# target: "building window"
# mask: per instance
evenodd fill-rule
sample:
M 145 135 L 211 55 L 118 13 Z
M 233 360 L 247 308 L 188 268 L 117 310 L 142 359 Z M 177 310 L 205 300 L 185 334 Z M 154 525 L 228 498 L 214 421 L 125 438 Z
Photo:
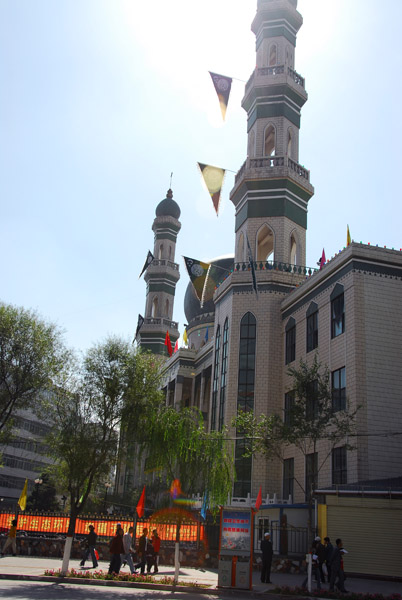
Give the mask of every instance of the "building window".
M 332 484 L 334 485 L 347 483 L 347 465 L 346 446 L 333 449 L 332 454 Z
M 264 156 L 269 157 L 274 156 L 275 154 L 275 143 L 276 145 L 275 136 L 275 128 L 271 125 L 270 125 L 265 129 L 264 136 Z
M 277 63 L 277 48 L 276 44 L 271 44 L 270 48 L 269 49 L 269 66 L 275 66 Z
M 295 396 L 294 391 L 290 391 L 290 392 L 285 393 L 284 410 L 284 422 L 285 424 L 290 426 L 292 423 L 292 412 L 295 400 Z
M 213 390 L 212 396 L 211 417 L 211 430 L 216 430 L 216 422 L 217 402 L 219 382 L 219 369 L 220 347 L 220 326 L 218 326 L 215 338 L 215 348 L 214 367 Z
M 221 378 L 220 400 L 218 428 L 220 432 L 223 428 L 224 420 L 224 416 L 226 385 L 227 366 L 228 352 L 228 319 L 226 319 L 224 324 L 223 333 L 222 357 Z
M 346 410 L 346 371 L 344 366 L 342 368 L 332 372 L 332 407 L 334 412 Z
M 306 314 L 307 319 L 306 326 L 306 353 L 310 352 L 318 347 L 318 307 L 316 303 L 312 302 Z
M 286 349 L 285 364 L 289 364 L 295 360 L 296 333 L 296 324 L 293 317 L 289 319 L 289 320 L 286 326 Z
M 257 237 L 257 256 L 256 261 L 264 261 L 273 260 L 274 256 L 274 234 L 271 228 L 265 223 L 258 232 Z
M 283 466 L 283 499 L 287 499 L 290 495 L 293 499 L 294 491 L 294 458 L 284 459 Z
M 306 386 L 306 419 L 311 421 L 317 418 L 319 413 L 318 390 L 318 380 L 310 381 Z
M 305 496 L 306 500 L 308 500 L 317 484 L 318 466 L 318 455 L 317 452 L 306 455 L 305 460 Z
M 343 285 L 337 284 L 331 294 L 331 338 L 334 338 L 345 332 L 345 311 Z
M 239 365 L 238 384 L 237 410 L 245 412 L 253 411 L 254 407 L 255 360 L 256 342 L 256 320 L 253 314 L 249 312 L 243 316 L 240 325 Z M 235 461 L 236 481 L 234 485 L 234 496 L 245 497 L 251 492 L 251 484 L 252 462 L 251 457 L 243 457 L 247 443 L 241 439 L 236 441 L 235 452 Z M 237 433 L 242 434 L 239 430 Z

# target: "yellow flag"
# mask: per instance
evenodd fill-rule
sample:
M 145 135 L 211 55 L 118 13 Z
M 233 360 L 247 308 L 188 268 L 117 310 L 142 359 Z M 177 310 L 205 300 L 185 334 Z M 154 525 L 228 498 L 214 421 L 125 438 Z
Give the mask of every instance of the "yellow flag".
M 349 246 L 351 242 L 351 239 L 349 227 L 347 224 L 347 246 Z
M 18 502 L 19 505 L 21 510 L 23 511 L 26 509 L 27 497 L 27 491 L 28 479 L 26 479 L 25 482 L 24 486 L 19 499 Z
M 187 346 L 188 344 L 187 331 L 185 327 L 183 337 L 183 341 Z

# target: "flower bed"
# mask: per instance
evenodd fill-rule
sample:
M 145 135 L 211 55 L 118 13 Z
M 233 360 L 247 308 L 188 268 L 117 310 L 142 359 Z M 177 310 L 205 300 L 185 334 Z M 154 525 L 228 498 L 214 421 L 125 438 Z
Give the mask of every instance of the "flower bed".
M 99 570 L 91 571 L 84 571 L 72 569 L 68 571 L 65 575 L 62 576 L 61 569 L 48 569 L 50 570 L 45 570 L 44 575 L 54 577 L 63 577 L 79 579 L 92 580 L 118 581 L 122 582 L 145 583 L 168 585 L 174 585 L 174 577 L 163 576 L 156 579 L 152 575 L 130 574 L 129 573 L 120 575 L 110 574 L 106 571 Z M 207 588 L 207 585 L 191 582 L 179 581 L 176 585 L 181 586 L 199 588 Z
M 287 596 L 309 597 L 316 598 L 341 599 L 344 600 L 402 600 L 401 594 L 397 593 L 385 596 L 379 593 L 369 594 L 371 593 L 364 593 L 350 592 L 344 593 L 326 590 L 324 589 L 318 590 L 316 589 L 309 593 L 305 588 L 283 586 L 270 590 L 270 592 Z

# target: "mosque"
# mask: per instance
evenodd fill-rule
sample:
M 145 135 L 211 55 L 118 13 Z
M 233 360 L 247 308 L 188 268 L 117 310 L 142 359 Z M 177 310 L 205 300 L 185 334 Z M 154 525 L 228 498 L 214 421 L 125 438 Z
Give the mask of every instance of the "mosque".
M 304 456 L 295 448 L 287 448 L 284 460 L 268 461 L 262 457 L 244 458 L 242 440 L 235 442 L 236 479 L 233 490 L 233 498 L 255 498 L 261 486 L 267 509 L 299 506 L 306 502 L 305 491 L 314 472 L 318 486 L 315 492 L 322 509 L 318 511 L 320 532 L 335 535 L 341 521 L 343 531 L 359 532 L 360 544 L 366 525 L 371 539 L 389 523 L 388 504 L 393 501 L 392 523 L 402 525 L 402 366 L 402 252 L 353 242 L 321 268 L 308 268 L 305 263 L 308 201 L 314 193 L 309 171 L 299 163 L 300 114 L 307 97 L 305 79 L 294 70 L 296 36 L 303 22 L 295 0 L 259 0 L 251 29 L 256 37 L 256 67 L 246 85 L 242 105 L 247 114 L 247 156 L 237 175 L 229 197 L 235 208 L 234 256 L 214 262 L 223 271 L 213 296 L 201 307 L 190 282 L 185 295 L 188 346 L 168 357 L 164 343 L 167 330 L 173 345 L 179 336 L 178 323 L 173 320 L 175 286 L 180 276 L 174 253 L 180 228 L 180 209 L 169 189 L 167 197 L 158 204 L 154 223 L 154 259 L 144 274 L 147 285 L 144 322 L 136 338 L 139 346 L 165 356 L 164 383 L 167 404 L 177 407 L 194 406 L 201 409 L 207 430 L 220 430 L 225 424 L 234 438 L 236 433 L 230 423 L 239 410 L 253 410 L 255 414 L 285 414 L 291 391 L 288 370 L 302 359 L 311 365 L 316 354 L 329 371 L 335 410 L 358 410 L 355 449 L 350 451 L 346 440 L 333 449 L 322 439 L 316 453 Z M 250 270 L 247 239 L 254 259 L 256 287 Z M 367 560 L 359 569 L 373 568 Z

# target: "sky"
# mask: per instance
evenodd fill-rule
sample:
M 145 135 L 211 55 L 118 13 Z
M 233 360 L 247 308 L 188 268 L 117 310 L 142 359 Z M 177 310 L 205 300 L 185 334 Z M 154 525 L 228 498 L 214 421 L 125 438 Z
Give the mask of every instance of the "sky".
M 182 275 L 176 290 L 174 316 L 183 334 L 183 300 L 188 281 L 182 255 L 205 260 L 234 252 L 234 208 L 228 197 L 237 171 L 247 156 L 246 112 L 240 107 L 245 85 L 255 67 L 255 37 L 250 28 L 258 0 L 152 0 L 0 0 L 0 301 L 32 309 L 64 330 L 66 343 L 80 352 L 114 334 L 132 340 L 139 313 L 144 314 L 146 286 L 138 277 L 149 249 L 153 249 L 152 225 L 157 204 L 167 195 L 171 173 L 174 198 L 181 208 L 181 225 L 175 253 Z M 400 107 L 402 87 L 402 48 L 400 40 L 401 0 L 299 0 L 298 9 L 305 21 L 297 37 L 295 68 L 305 79 L 309 98 L 302 110 L 299 162 L 310 170 L 315 193 L 309 204 L 306 266 L 315 266 L 324 248 L 328 259 L 345 246 L 347 223 L 354 240 L 398 249 L 402 246 L 400 192 L 402 122 Z M 218 219 L 200 179 L 196 161 L 227 168 Z M 218 103 L 208 70 L 234 78 L 226 120 L 222 121 Z

